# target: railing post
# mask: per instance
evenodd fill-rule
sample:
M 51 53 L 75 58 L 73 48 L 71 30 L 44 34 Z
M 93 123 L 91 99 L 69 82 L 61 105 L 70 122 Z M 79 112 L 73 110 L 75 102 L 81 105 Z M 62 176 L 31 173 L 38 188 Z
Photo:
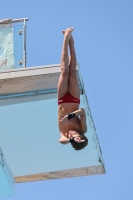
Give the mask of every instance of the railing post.
M 26 22 L 24 18 L 23 31 L 24 35 L 23 46 L 23 67 L 26 68 Z

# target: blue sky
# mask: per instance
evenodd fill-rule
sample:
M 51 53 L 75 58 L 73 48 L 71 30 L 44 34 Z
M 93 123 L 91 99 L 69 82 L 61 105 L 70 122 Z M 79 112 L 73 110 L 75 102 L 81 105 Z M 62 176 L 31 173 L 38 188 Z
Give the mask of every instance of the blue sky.
M 28 17 L 29 21 L 27 24 L 27 66 L 37 66 L 51 64 L 56 64 L 60 62 L 60 57 L 62 41 L 63 37 L 60 30 L 73 25 L 74 29 L 73 33 L 75 40 L 75 44 L 77 55 L 85 85 L 86 91 L 96 128 L 102 150 L 106 168 L 106 175 L 102 175 L 58 180 L 21 184 L 16 185 L 16 196 L 9 198 L 13 200 L 22 199 L 28 200 L 43 199 L 75 199 L 112 200 L 118 199 L 125 200 L 133 200 L 132 179 L 132 175 L 133 161 L 132 157 L 133 147 L 132 143 L 133 137 L 133 130 L 132 126 L 133 122 L 132 116 L 133 110 L 133 96 L 132 92 L 133 84 L 133 13 L 133 1 L 129 0 L 124 1 L 117 0 L 107 1 L 103 0 L 99 1 L 86 0 L 72 1 L 56 1 L 52 0 L 44 1 L 39 0 L 29 1 L 11 0 L 13 1 L 5 1 L 1 2 L 1 19 L 8 18 L 17 18 Z

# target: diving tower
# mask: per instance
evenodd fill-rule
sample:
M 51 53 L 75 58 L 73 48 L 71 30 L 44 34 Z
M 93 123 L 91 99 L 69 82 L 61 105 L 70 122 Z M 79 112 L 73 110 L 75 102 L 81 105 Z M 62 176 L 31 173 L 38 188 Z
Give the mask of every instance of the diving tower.
M 11 68 L 4 65 L 0 68 L 0 116 L 2 125 L 0 128 L 0 147 L 4 153 L 14 178 L 14 182 L 19 183 L 64 178 L 84 176 L 101 174 L 105 173 L 104 163 L 100 146 L 96 132 L 96 130 L 88 102 L 83 81 L 78 63 L 77 66 L 77 75 L 80 92 L 81 106 L 85 109 L 87 118 L 87 124 L 88 130 L 86 134 L 89 141 L 88 145 L 83 151 L 74 151 L 70 146 L 70 144 L 66 145 L 62 145 L 58 142 L 59 136 L 59 132 L 57 124 L 57 85 L 60 73 L 60 64 L 54 64 L 41 66 L 29 67 L 26 66 L 26 25 L 27 17 L 22 20 L 23 25 L 15 32 L 16 28 L 12 28 L 14 31 L 13 35 L 17 34 L 17 40 L 15 44 L 15 37 L 11 36 L 14 41 L 14 52 L 16 43 L 21 43 L 21 52 L 14 54 L 14 60 L 10 63 L 13 63 Z M 52 113 L 52 119 L 50 118 Z

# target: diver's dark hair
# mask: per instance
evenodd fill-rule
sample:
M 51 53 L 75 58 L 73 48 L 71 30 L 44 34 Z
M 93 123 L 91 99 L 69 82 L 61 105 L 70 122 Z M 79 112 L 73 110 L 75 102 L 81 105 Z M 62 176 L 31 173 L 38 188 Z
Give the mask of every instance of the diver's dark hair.
M 72 147 L 76 150 L 81 150 L 87 146 L 88 144 L 88 140 L 86 136 L 84 135 L 79 135 L 79 136 L 82 140 L 86 140 L 84 142 L 80 143 L 78 143 L 73 140 L 71 143 Z

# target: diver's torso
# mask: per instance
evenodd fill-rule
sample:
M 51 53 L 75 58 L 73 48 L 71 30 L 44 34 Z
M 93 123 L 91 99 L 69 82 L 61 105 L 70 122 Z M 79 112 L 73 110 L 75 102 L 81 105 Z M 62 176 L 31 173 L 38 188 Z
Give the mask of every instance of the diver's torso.
M 65 116 L 66 115 L 79 109 L 79 104 L 75 103 L 62 103 L 64 104 L 60 104 L 58 107 L 58 123 L 59 129 L 61 134 L 68 138 L 68 133 L 70 130 L 74 130 L 80 132 L 80 119 L 79 117 L 75 117 L 67 122 L 68 123 L 61 124 L 60 125 L 59 120 Z

